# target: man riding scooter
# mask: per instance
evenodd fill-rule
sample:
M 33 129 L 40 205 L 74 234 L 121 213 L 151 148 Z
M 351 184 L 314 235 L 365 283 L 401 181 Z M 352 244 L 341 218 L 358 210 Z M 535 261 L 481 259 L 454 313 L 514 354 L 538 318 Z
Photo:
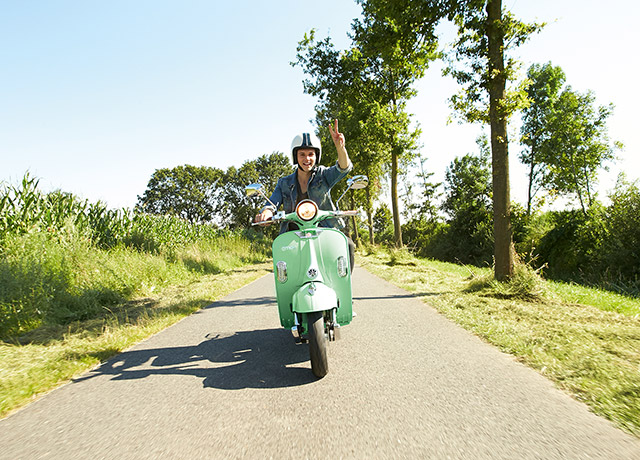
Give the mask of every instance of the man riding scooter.
M 282 206 L 286 214 L 293 212 L 300 201 L 307 199 L 314 201 L 321 210 L 331 211 L 336 209 L 329 191 L 352 170 L 352 165 L 345 147 L 345 137 L 338 129 L 338 121 L 336 118 L 334 126 L 329 126 L 330 133 L 338 154 L 337 164 L 329 167 L 319 165 L 321 159 L 322 149 L 319 139 L 312 133 L 303 133 L 295 136 L 291 145 L 292 161 L 297 167 L 293 174 L 280 178 L 270 199 L 271 203 L 267 203 L 253 221 L 262 225 L 269 225 L 270 221 L 277 209 L 273 205 L 277 207 Z M 342 229 L 345 225 L 338 219 L 327 219 L 321 223 L 322 226 Z M 288 222 L 281 222 L 280 234 L 288 231 L 297 229 L 295 224 Z M 354 265 L 354 242 L 348 237 L 350 264 L 352 270 Z

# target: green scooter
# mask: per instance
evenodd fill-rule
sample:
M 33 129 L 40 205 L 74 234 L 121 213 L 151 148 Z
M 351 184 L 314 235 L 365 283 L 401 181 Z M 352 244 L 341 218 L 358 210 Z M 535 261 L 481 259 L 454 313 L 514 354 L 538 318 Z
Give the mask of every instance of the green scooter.
M 271 222 L 287 221 L 296 223 L 300 229 L 281 234 L 273 241 L 272 248 L 276 295 L 281 325 L 291 330 L 297 343 L 309 343 L 310 360 L 313 374 L 320 379 L 328 373 L 327 343 L 340 338 L 340 327 L 349 324 L 353 318 L 351 276 L 347 237 L 339 230 L 318 226 L 322 220 L 357 215 L 358 211 L 326 211 L 318 209 L 316 203 L 308 199 L 299 203 L 294 212 L 287 214 L 283 211 L 276 212 Z M 355 176 L 347 181 L 348 187 L 336 203 L 351 189 L 360 189 L 368 186 L 367 176 Z M 247 196 L 259 194 L 269 201 L 260 184 L 251 184 L 246 187 Z

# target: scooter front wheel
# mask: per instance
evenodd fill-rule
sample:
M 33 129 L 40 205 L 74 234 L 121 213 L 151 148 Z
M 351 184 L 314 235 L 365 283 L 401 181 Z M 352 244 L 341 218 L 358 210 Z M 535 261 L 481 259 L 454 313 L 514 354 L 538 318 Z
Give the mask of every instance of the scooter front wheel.
M 324 377 L 328 372 L 327 340 L 324 329 L 324 323 L 323 312 L 315 312 L 307 314 L 307 317 L 309 329 L 309 346 L 311 366 L 313 374 L 317 377 L 320 378 Z

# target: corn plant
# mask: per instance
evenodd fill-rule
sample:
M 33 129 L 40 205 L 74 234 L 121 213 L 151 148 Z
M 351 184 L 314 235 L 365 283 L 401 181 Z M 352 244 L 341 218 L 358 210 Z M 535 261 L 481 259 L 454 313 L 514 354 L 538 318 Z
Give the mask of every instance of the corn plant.
M 46 193 L 38 189 L 38 180 L 27 173 L 18 185 L 0 185 L 0 337 L 14 336 L 44 323 L 57 323 L 85 319 L 99 313 L 110 302 L 128 297 L 140 282 L 133 272 L 145 272 L 139 268 L 128 274 L 129 264 L 124 264 L 116 269 L 108 268 L 111 258 L 122 257 L 123 253 L 151 253 L 151 258 L 138 254 L 141 260 L 155 260 L 159 265 L 175 264 L 188 272 L 217 273 L 241 263 L 256 262 L 265 252 L 262 242 L 251 241 L 236 234 L 229 234 L 212 225 L 190 223 L 178 217 L 135 213 L 128 209 L 111 210 L 102 202 L 92 203 L 60 190 Z

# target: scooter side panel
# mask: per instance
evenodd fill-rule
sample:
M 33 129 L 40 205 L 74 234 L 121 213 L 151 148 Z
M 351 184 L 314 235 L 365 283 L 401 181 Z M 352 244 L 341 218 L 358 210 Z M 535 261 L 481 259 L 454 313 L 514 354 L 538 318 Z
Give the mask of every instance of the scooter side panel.
M 349 252 L 347 238 L 342 232 L 334 229 L 324 229 L 319 237 L 322 248 L 317 257 L 320 265 L 325 267 L 324 278 L 324 283 L 335 291 L 339 303 L 339 307 L 337 311 L 337 322 L 342 326 L 350 323 L 352 319 L 352 292 L 351 275 L 349 263 Z M 347 277 L 340 277 L 338 273 L 337 257 L 344 257 L 347 270 Z
M 352 320 L 352 310 L 351 273 L 344 277 L 338 275 L 337 261 L 339 256 L 346 257 L 348 272 L 348 246 L 346 237 L 339 230 L 320 228 L 307 232 L 307 237 L 301 237 L 301 232 L 289 232 L 279 235 L 273 242 L 273 259 L 275 278 L 275 285 L 281 325 L 290 329 L 294 324 L 294 294 L 304 285 L 313 281 L 322 282 L 335 291 L 339 306 L 337 313 L 337 320 L 340 325 L 347 325 Z M 277 280 L 277 263 L 283 260 L 287 266 L 287 280 L 283 283 Z M 309 268 L 315 268 L 318 272 L 314 278 L 309 273 Z M 325 309 L 331 309 L 335 305 L 327 305 Z

